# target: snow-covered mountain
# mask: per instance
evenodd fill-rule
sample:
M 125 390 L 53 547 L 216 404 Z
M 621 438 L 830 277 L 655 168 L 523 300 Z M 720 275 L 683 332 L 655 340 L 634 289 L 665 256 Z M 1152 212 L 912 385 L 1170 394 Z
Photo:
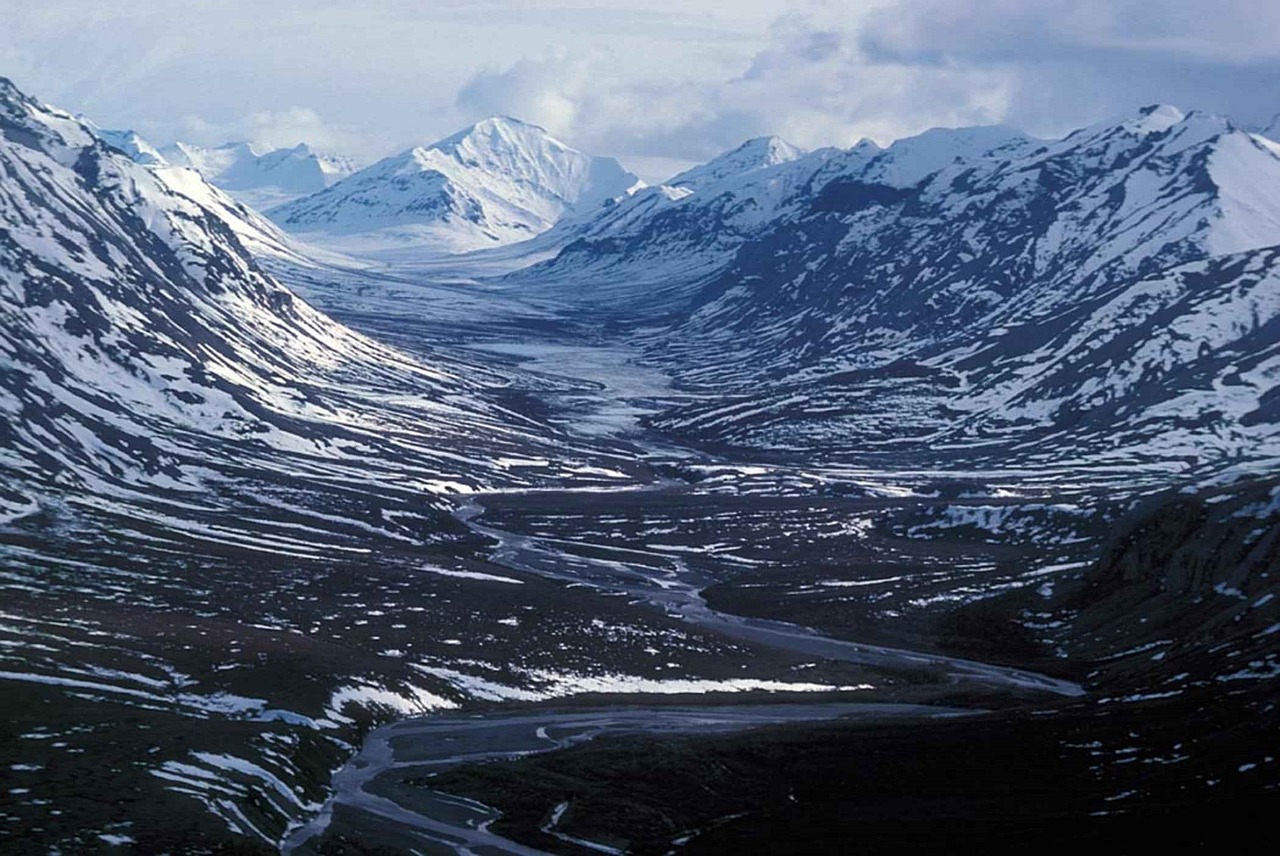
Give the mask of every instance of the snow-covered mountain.
M 1280 317 L 1280 163 L 1276 145 L 1218 117 L 1153 106 L 1123 121 L 1087 128 L 1053 143 L 991 136 L 974 146 L 974 132 L 935 132 L 880 151 L 855 149 L 827 159 L 768 229 L 744 242 L 729 265 L 702 283 L 687 317 L 654 352 L 688 382 L 741 391 L 736 400 L 701 404 L 663 418 L 663 425 L 724 442 L 782 448 L 922 450 L 944 458 L 960 446 L 997 448 L 1051 441 L 1058 457 L 1189 461 L 1241 454 L 1267 457 L 1277 452 L 1277 327 Z
M 503 478 L 495 453 L 554 441 L 526 431 L 526 422 L 487 401 L 485 388 L 498 382 L 480 367 L 458 364 L 428 366 L 366 338 L 321 315 L 262 272 L 245 244 L 258 227 L 253 214 L 183 167 L 143 167 L 97 138 L 87 125 L 28 98 L 4 80 L 0 86 L 0 255 L 0 406 L 0 469 L 7 487 L 8 514 L 65 491 L 117 495 L 139 487 L 194 489 L 219 470 L 255 466 L 265 473 L 328 472 L 327 479 L 401 483 L 409 470 L 427 494 Z
M 747 141 L 737 148 L 721 155 L 708 162 L 689 169 L 664 182 L 665 186 L 696 190 L 734 176 L 741 176 L 754 171 L 797 160 L 804 155 L 805 151 L 776 136 L 754 138 Z
M 133 130 L 117 130 L 101 129 L 94 127 L 93 130 L 102 141 L 123 152 L 140 164 L 152 166 L 161 166 L 168 165 L 168 160 L 148 141 Z
M 625 306 L 648 313 L 675 309 L 686 303 L 699 279 L 724 267 L 744 241 L 796 213 L 789 209 L 803 198 L 802 188 L 821 164 L 838 152 L 832 148 L 806 153 L 776 138 L 759 138 L 688 171 L 660 186 L 639 188 L 587 214 L 568 217 L 526 246 L 530 259 L 543 259 L 509 277 L 521 288 L 613 307 Z
M 427 361 L 368 338 L 318 312 L 264 272 L 242 238 L 253 215 L 186 167 L 142 166 L 72 116 L 31 99 L 0 78 L 0 495 L 0 597 L 7 617 L 0 633 L 0 685 L 10 732 L 92 734 L 88 744 L 47 763 L 22 753 L 44 749 L 30 740 L 5 740 L 0 770 L 40 772 L 20 810 L 76 817 L 57 829 L 41 823 L 5 828 L 7 837 L 78 851 L 125 842 L 141 851 L 193 852 L 231 839 L 233 846 L 274 848 L 292 825 L 319 809 L 328 775 L 374 718 L 459 707 L 448 682 L 413 670 L 438 639 L 450 652 L 472 623 L 485 636 L 516 608 L 512 601 L 457 590 L 461 585 L 532 589 L 524 581 L 479 572 L 466 529 L 450 515 L 454 495 L 491 487 L 626 481 L 606 455 L 509 408 L 511 375 L 480 362 L 435 354 Z M 76 808 L 91 769 L 106 773 L 105 792 L 127 795 L 109 813 Z M 568 631 L 560 611 L 547 650 L 558 652 Z M 541 597 L 561 611 L 567 596 L 558 586 Z M 405 618 L 372 621 L 375 605 Z M 535 646 L 521 636 L 521 660 Z
M 1170 793 L 1186 794 L 1185 766 L 1209 787 L 1258 765 L 1259 736 L 1274 728 L 1275 566 L 1280 547 L 1280 146 L 1220 118 L 1156 107 L 1049 142 L 997 128 L 937 130 L 891 145 L 803 153 L 774 139 L 755 140 L 658 188 L 623 187 L 629 176 L 507 119 L 488 122 L 296 203 L 325 201 L 338 238 L 408 236 L 499 243 L 544 229 L 523 252 L 555 256 L 505 280 L 561 299 L 533 300 L 450 282 L 313 265 L 291 282 L 322 291 L 375 341 L 312 308 L 260 265 L 295 250 L 277 228 L 185 166 L 162 163 L 134 133 L 105 134 L 0 82 L 0 639 L 0 674 L 8 732 L 0 765 L 13 782 L 4 836 L 63 853 L 126 845 L 142 853 L 285 848 L 310 817 L 329 824 L 328 776 L 379 720 L 455 709 L 461 723 L 498 705 L 578 694 L 822 690 L 966 705 L 1036 701 L 1039 687 L 1070 694 L 1046 751 L 1072 749 L 1106 805 L 1150 787 L 1157 760 Z M 1096 565 L 1088 562 L 1135 491 L 1212 480 L 1219 488 L 1158 507 L 1121 529 Z M 972 642 L 1015 663 L 1059 661 L 1051 678 L 948 656 Z M 671 434 L 589 436 L 595 423 L 639 420 Z M 668 382 L 607 337 L 628 332 Z M 1193 756 L 1180 718 L 1205 712 Z M 470 256 L 436 270 L 494 271 Z M 383 804 L 366 822 L 414 816 Z M 362 828 L 340 818 L 328 846 Z M 919 653 L 875 646 L 923 638 Z M 822 630 L 781 634 L 779 620 Z
M 411 246 L 444 252 L 460 252 L 526 240 L 542 232 L 571 212 L 588 212 L 637 185 L 639 180 L 612 158 L 592 157 L 563 144 L 540 127 L 507 117 L 489 118 L 435 143 L 411 149 L 367 167 L 327 189 L 272 210 L 270 216 L 287 229 L 320 244 L 351 251 Z
M 356 164 L 349 158 L 316 152 L 304 143 L 289 148 L 263 149 L 248 142 L 233 142 L 210 148 L 179 142 L 161 149 L 159 153 L 169 164 L 194 168 L 207 180 L 241 202 L 261 211 L 322 190 L 345 178 L 356 170 Z
M 1155 106 L 1052 142 L 1032 139 L 1006 128 L 937 129 L 883 148 L 871 143 L 805 154 L 756 140 L 662 187 L 641 190 L 588 218 L 571 218 L 530 244 L 553 256 L 506 277 L 510 285 L 581 302 L 649 324 L 663 318 L 673 326 L 649 336 L 652 358 L 705 397 L 657 418 L 656 425 L 713 443 L 831 455 L 880 452 L 927 454 L 940 463 L 959 454 L 1018 455 L 1149 463 L 1276 455 L 1280 414 L 1275 412 L 1278 264 L 1273 247 L 1280 243 L 1280 146 L 1219 117 Z
M 744 244 L 803 216 L 821 187 L 841 176 L 866 173 L 868 177 L 905 186 L 954 161 L 1027 144 L 1027 138 L 1007 128 L 981 127 L 957 130 L 935 130 L 894 144 L 885 150 L 867 139 L 848 150 L 828 148 L 807 153 L 775 137 L 757 138 L 677 176 L 661 187 L 642 189 L 591 217 L 569 218 L 529 245 L 546 259 L 512 276 L 513 283 L 610 307 L 621 305 L 646 314 L 681 312 L 705 279 L 725 267 Z
M 218 173 L 218 164 L 226 158 L 215 150 L 203 150 L 181 144 L 166 149 L 176 162 L 172 161 L 135 131 L 103 130 L 81 115 L 76 120 L 101 141 L 126 155 L 136 163 L 151 169 L 159 179 L 173 190 L 194 200 L 217 215 L 256 258 L 282 260 L 296 266 L 312 267 L 316 264 L 315 257 L 324 255 L 314 248 L 305 248 L 259 212 L 255 202 L 275 198 L 284 191 L 279 186 L 266 186 L 244 191 L 223 192 L 205 177 L 204 172 Z M 277 162 L 298 164 L 294 156 L 304 147 L 274 152 L 261 158 L 262 162 L 271 162 L 272 155 L 281 155 Z M 281 176 L 268 171 L 259 173 L 269 181 L 281 180 Z M 305 175 L 310 169 L 305 166 L 294 171 Z M 248 147 L 237 143 L 233 148 L 242 152 Z M 241 175 L 252 173 L 251 169 L 238 170 Z

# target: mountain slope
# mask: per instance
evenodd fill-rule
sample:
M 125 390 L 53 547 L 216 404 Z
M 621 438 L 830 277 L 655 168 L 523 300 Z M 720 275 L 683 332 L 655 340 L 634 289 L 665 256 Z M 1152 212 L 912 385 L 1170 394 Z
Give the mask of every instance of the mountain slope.
M 590 218 L 568 219 L 529 246 L 553 257 L 510 276 L 513 283 L 606 306 L 627 306 L 643 314 L 682 312 L 704 280 L 726 267 L 742 247 L 806 215 L 819 189 L 842 176 L 861 175 L 891 186 L 908 186 L 956 160 L 979 158 L 994 150 L 1013 150 L 1029 141 L 1010 129 L 994 127 L 929 132 L 883 149 L 867 140 L 846 151 L 828 148 L 806 154 L 777 138 L 758 138 L 671 179 L 667 186 L 640 190 Z
M 582 216 L 569 217 L 526 245 L 530 259 L 544 259 L 511 274 L 507 281 L 520 289 L 611 308 L 624 307 L 648 315 L 676 309 L 689 300 L 693 283 L 727 265 L 744 242 L 789 216 L 807 180 L 836 150 L 826 149 L 804 154 L 774 137 L 749 142 L 673 179 L 671 184 L 641 188 Z
M 743 246 L 734 260 L 702 290 L 693 314 L 663 342 L 660 354 L 687 382 L 755 390 L 734 404 L 703 405 L 666 422 L 728 441 L 784 447 L 818 443 L 896 449 L 1013 443 L 1055 433 L 1060 454 L 1072 454 L 1068 434 L 1087 430 L 1100 448 L 1119 442 L 1140 458 L 1266 452 L 1273 433 L 1261 409 L 1273 384 L 1275 254 L 1266 248 L 1280 242 L 1280 160 L 1272 146 L 1216 117 L 1152 107 L 1125 122 L 1089 128 L 1045 145 L 1017 142 L 921 176 L 898 172 L 885 154 L 862 160 L 851 153 L 827 162 L 799 212 Z M 1196 390 L 1217 391 L 1187 412 Z M 776 385 L 761 397 L 760 381 Z
M 81 122 L 101 141 L 126 155 L 136 163 L 149 168 L 172 192 L 190 199 L 216 215 L 255 258 L 282 260 L 301 267 L 314 267 L 315 248 L 303 248 L 278 227 L 246 203 L 238 201 L 211 184 L 193 163 L 200 163 L 209 168 L 208 159 L 176 156 L 177 164 L 173 163 L 134 131 L 103 130 L 79 115 L 76 119 Z M 171 154 L 199 150 L 179 144 L 169 149 Z M 253 199 L 255 190 L 248 194 Z
M 694 167 L 679 174 L 663 183 L 667 186 L 677 188 L 682 187 L 695 190 L 734 176 L 740 176 L 758 170 L 797 160 L 804 155 L 805 151 L 778 137 L 774 136 L 754 138 L 706 163 Z
M 538 127 L 505 116 L 485 120 L 433 144 L 409 150 L 375 164 L 318 193 L 272 210 L 271 217 L 290 231 L 310 235 L 313 241 L 343 248 L 382 248 L 416 245 L 445 252 L 457 252 L 525 240 L 543 232 L 568 213 L 589 211 L 634 186 L 639 181 L 612 158 L 592 157 L 563 144 Z
M 259 270 L 237 231 L 253 227 L 245 211 L 183 168 L 144 168 L 99 142 L 84 124 L 24 97 L 6 82 L 0 94 L 0 162 L 8 178 L 0 190 L 0 274 L 3 358 L 3 468 L 7 484 L 93 491 L 116 485 L 200 483 L 193 466 L 203 471 L 223 460 L 237 469 L 250 459 L 279 470 L 332 467 L 335 475 L 358 463 L 362 480 L 401 482 L 405 465 L 423 474 L 423 485 L 469 484 L 505 475 L 491 463 L 497 452 L 543 442 L 520 426 L 526 422 L 488 402 L 484 390 L 503 381 L 475 365 L 427 366 L 340 326 L 303 303 Z

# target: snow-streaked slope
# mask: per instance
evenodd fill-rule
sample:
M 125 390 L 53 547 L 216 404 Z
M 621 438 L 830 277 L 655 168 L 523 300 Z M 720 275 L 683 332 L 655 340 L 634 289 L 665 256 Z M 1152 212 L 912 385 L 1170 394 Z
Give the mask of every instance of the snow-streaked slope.
M 933 173 L 956 164 L 975 160 L 1008 159 L 1032 146 L 1035 141 L 1018 131 L 1004 126 L 979 126 L 963 128 L 934 128 L 915 136 L 899 139 L 884 149 L 867 139 L 831 158 L 813 176 L 809 185 L 810 191 L 817 191 L 829 181 L 856 176 L 861 181 L 901 188 L 913 186 Z
M 729 442 L 791 448 L 927 449 L 943 458 L 962 448 L 1052 445 L 1055 455 L 1190 462 L 1238 455 L 1268 457 L 1277 439 L 1270 389 L 1275 385 L 1276 244 L 1280 244 L 1280 159 L 1271 145 L 1218 117 L 1153 106 L 1123 121 L 1086 128 L 1056 142 L 1011 141 L 920 175 L 940 161 L 941 135 L 913 157 L 900 159 L 921 137 L 866 160 L 851 153 L 828 160 L 802 210 L 744 246 L 733 261 L 705 287 L 691 316 L 654 351 L 688 382 L 742 390 L 741 397 L 671 415 L 665 424 Z
M 529 246 L 556 256 L 511 276 L 516 284 L 610 306 L 625 305 L 646 312 L 679 312 L 707 278 L 727 266 L 742 246 L 805 215 L 824 185 L 854 175 L 895 186 L 907 186 L 956 161 L 984 157 L 995 151 L 1013 151 L 1031 142 L 1007 127 L 933 130 L 895 143 L 886 150 L 867 140 L 845 151 L 831 148 L 805 153 L 775 137 L 758 138 L 671 179 L 666 186 L 645 189 L 620 200 L 595 217 L 568 219 Z
M 1270 248 L 1198 261 L 1125 284 L 1038 319 L 1018 318 L 997 326 L 979 325 L 941 340 L 923 339 L 879 352 L 883 364 L 833 371 L 797 372 L 661 417 L 664 426 L 735 446 L 822 450 L 824 455 L 906 454 L 920 464 L 1023 462 L 1147 468 L 1164 472 L 1218 466 L 1227 461 L 1273 466 L 1280 453 L 1280 411 L 1276 404 L 1280 373 L 1280 251 Z
M 82 115 L 75 117 L 100 140 L 125 154 L 137 163 L 150 168 L 175 193 L 186 196 L 217 215 L 254 257 L 261 260 L 280 260 L 296 267 L 310 268 L 323 263 L 360 266 L 356 260 L 300 244 L 241 198 L 261 201 L 260 192 L 274 199 L 281 188 L 269 187 L 231 194 L 213 185 L 193 163 L 201 163 L 206 171 L 217 173 L 218 158 L 226 155 L 218 150 L 203 150 L 179 144 L 168 149 L 177 163 L 172 163 L 144 138 L 133 131 L 102 130 Z M 303 147 L 292 150 L 282 150 L 263 156 L 260 160 L 265 162 L 277 155 L 296 155 Z M 250 150 L 246 145 L 236 144 L 223 150 Z M 328 164 L 331 159 L 320 158 L 321 163 Z
M 152 172 L 169 190 L 194 202 L 218 217 L 250 254 L 256 258 L 275 258 L 306 266 L 312 265 L 309 248 L 303 248 L 282 230 L 254 209 L 237 201 L 208 182 L 195 169 L 161 164 L 152 168 Z
M 537 126 L 506 117 L 489 118 L 429 146 L 416 147 L 375 164 L 321 192 L 275 209 L 269 215 L 284 227 L 316 243 L 346 251 L 389 249 L 410 246 L 443 253 L 460 252 L 525 240 L 544 231 L 570 212 L 589 212 L 640 183 L 614 159 L 590 156 L 567 146 Z
M 292 197 L 280 183 L 312 187 L 318 179 L 323 183 L 335 181 L 350 171 L 350 163 L 344 159 L 313 155 L 303 146 L 256 155 L 248 144 L 230 144 L 219 149 L 201 149 L 179 143 L 166 149 L 175 158 L 173 163 L 134 131 L 104 131 L 83 117 L 77 116 L 99 139 L 128 156 L 137 163 L 149 167 L 174 192 L 188 197 L 219 216 L 254 257 L 260 260 L 280 260 L 296 267 L 309 268 L 325 263 L 354 267 L 361 266 L 357 260 L 300 243 L 258 212 L 260 202 Z M 236 152 L 249 152 L 248 158 L 257 162 L 237 166 L 233 172 L 251 184 L 259 180 L 268 184 L 242 191 L 225 191 L 211 183 L 205 174 L 221 175 L 227 171 Z
M 891 347 L 914 348 L 1011 322 L 1012 316 L 1040 319 L 1073 307 L 1109 286 L 1201 258 L 1280 243 L 1280 156 L 1222 118 L 1200 114 L 1181 117 L 1169 108 L 1151 108 L 1133 119 L 1077 132 L 1060 141 L 1041 144 L 1019 141 L 927 174 L 896 154 L 915 141 L 907 140 L 874 157 L 832 159 L 816 177 L 798 215 L 772 224 L 770 233 L 747 245 L 705 294 L 691 324 L 710 335 L 719 328 L 768 323 L 771 329 L 755 339 L 742 339 L 740 328 L 730 334 L 750 348 L 773 350 L 797 332 L 788 320 L 801 312 L 822 329 L 803 335 L 804 364 L 830 359 L 839 369 L 879 365 Z M 795 370 L 798 353 L 776 355 Z
M 688 300 L 699 279 L 726 266 L 742 243 L 795 213 L 792 206 L 803 203 L 802 191 L 814 173 L 837 150 L 825 149 L 802 155 L 779 141 L 752 141 L 678 177 L 684 183 L 640 188 L 587 215 L 567 218 L 526 246 L 533 264 L 512 274 L 508 280 L 519 289 L 609 307 L 629 306 L 647 313 L 673 310 Z
M 103 143 L 73 117 L 28 99 L 5 81 L 0 87 L 0 170 L 0 343 L 0 469 L 18 504 L 69 491 L 119 496 L 133 489 L 191 489 L 243 467 L 287 476 L 409 488 L 429 494 L 523 480 L 495 460 L 558 444 L 539 427 L 493 404 L 488 392 L 503 380 L 476 366 L 456 362 L 429 366 L 359 335 L 312 309 L 262 272 L 229 222 L 247 213 L 187 169 L 143 167 Z
M 7 775 L 39 770 L 38 780 L 7 792 L 4 839 L 42 850 L 82 851 L 127 837 L 140 852 L 273 849 L 289 828 L 322 803 L 329 774 L 373 719 L 459 707 L 467 694 L 411 667 L 429 661 L 448 668 L 467 656 L 562 670 L 567 648 L 578 644 L 621 672 L 618 643 L 594 636 L 590 622 L 634 608 L 535 580 L 487 573 L 478 540 L 450 515 L 451 495 L 491 487 L 630 483 L 613 458 L 507 406 L 514 369 L 438 354 L 418 358 L 360 335 L 311 308 L 260 269 L 234 224 L 247 212 L 186 167 L 142 167 L 69 115 L 27 98 L 0 78 L 0 483 L 0 696 L 9 733 L 0 762 Z M 491 649 L 517 608 L 526 624 L 503 653 Z M 64 733 L 80 745 L 38 736 Z
M 357 168 L 353 160 L 341 156 L 317 153 L 304 143 L 288 148 L 264 150 L 248 142 L 233 142 L 210 148 L 179 142 L 163 149 L 160 154 L 169 163 L 194 169 L 206 179 L 239 201 L 261 211 L 322 190 L 352 174 Z

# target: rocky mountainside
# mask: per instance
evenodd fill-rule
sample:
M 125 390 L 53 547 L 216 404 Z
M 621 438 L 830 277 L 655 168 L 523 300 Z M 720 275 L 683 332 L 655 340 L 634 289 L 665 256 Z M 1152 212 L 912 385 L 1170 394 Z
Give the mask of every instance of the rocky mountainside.
M 1274 758 L 1258 748 L 1274 729 L 1280 343 L 1280 146 L 1214 117 L 1159 108 L 1047 142 L 995 127 L 932 132 L 891 145 L 803 153 L 777 139 L 759 139 L 653 189 L 514 120 L 494 120 L 377 166 L 286 207 L 330 239 L 367 247 L 409 240 L 429 252 L 487 242 L 501 249 L 414 270 L 328 267 L 190 167 L 162 164 L 135 134 L 104 135 L 0 81 L 0 771 L 0 845 L 75 852 L 125 844 L 143 852 L 276 851 L 290 841 L 328 848 L 496 845 L 477 805 L 429 795 L 442 768 L 399 764 L 412 742 L 367 743 L 388 767 L 368 792 L 330 777 L 378 721 L 456 710 L 459 734 L 487 721 L 501 740 L 487 755 L 423 732 L 448 764 L 563 744 L 567 696 L 595 735 L 600 707 L 689 715 L 696 700 L 765 702 L 763 710 L 884 701 L 909 719 L 891 732 L 881 709 L 852 737 L 847 722 L 694 744 L 673 790 L 663 736 L 601 763 L 622 786 L 621 814 L 584 800 L 605 781 L 591 765 L 475 795 L 523 811 L 533 845 L 668 849 L 695 841 L 841 841 L 854 807 L 895 847 L 911 818 L 938 815 L 937 842 L 982 816 L 1002 836 L 1016 802 L 1025 833 L 1138 805 L 1134 826 L 1165 810 L 1275 793 Z M 373 339 L 316 310 L 269 272 L 314 294 Z M 644 835 L 633 838 L 637 769 L 656 778 L 639 807 Z M 521 255 L 534 264 L 500 281 L 476 282 Z M 934 719 L 942 706 L 980 715 Z
M 1280 577 L 1280 484 L 1274 476 L 1244 480 L 1200 492 L 1151 497 L 1113 534 L 1096 565 L 1060 599 L 1061 609 L 1072 617 L 1069 631 L 1063 631 L 1073 655 L 1102 663 L 1095 679 L 1132 692 L 1159 691 L 1170 697 L 1219 683 L 1254 692 L 1280 674 L 1280 657 L 1273 636 L 1280 631 L 1280 600 L 1276 598 Z
M 1276 437 L 1276 246 L 1280 239 L 1280 146 L 1218 117 L 1153 106 L 1124 121 L 1084 129 L 1058 141 L 1034 141 L 1001 129 L 934 131 L 881 150 L 868 144 L 748 172 L 723 192 L 724 181 L 640 211 L 641 194 L 607 211 L 554 258 L 511 277 L 536 284 L 551 273 L 572 284 L 580 273 L 613 288 L 630 288 L 638 305 L 681 310 L 673 327 L 653 336 L 653 357 L 691 388 L 717 391 L 706 400 L 664 415 L 656 424 L 706 441 L 775 451 L 910 452 L 941 462 L 958 454 L 1150 464 L 1264 454 Z M 659 292 L 624 274 L 635 259 L 670 279 Z M 768 211 L 744 230 L 744 211 Z
M 491 117 L 438 142 L 414 148 L 378 162 L 323 191 L 272 210 L 270 216 L 291 232 L 314 236 L 316 243 L 352 251 L 405 247 L 442 252 L 459 252 L 526 240 L 546 230 L 568 213 L 589 211 L 636 186 L 639 180 L 613 159 L 589 156 L 564 144 L 539 127 L 507 117 Z
M 883 149 L 867 140 L 846 151 L 829 148 L 806 153 L 778 138 L 758 138 L 669 180 L 665 185 L 632 194 L 592 217 L 569 219 L 529 245 L 531 251 L 550 256 L 511 276 L 520 286 L 603 306 L 626 306 L 631 313 L 650 318 L 665 313 L 684 313 L 705 279 L 723 271 L 742 247 L 804 217 L 823 186 L 841 176 L 860 175 L 882 182 L 910 185 L 957 159 L 977 157 L 998 150 L 1013 151 L 1027 140 L 1008 128 L 984 127 L 955 130 L 934 130 Z

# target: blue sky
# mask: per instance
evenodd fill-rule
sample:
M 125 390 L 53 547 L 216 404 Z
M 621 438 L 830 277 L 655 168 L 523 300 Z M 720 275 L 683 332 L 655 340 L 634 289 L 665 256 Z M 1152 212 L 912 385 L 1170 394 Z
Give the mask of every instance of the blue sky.
M 1265 124 L 1280 108 L 1280 4 L 1237 0 L 1093 0 L 737 0 L 550 2 L 546 0 L 369 0 L 337 3 L 326 0 L 189 0 L 179 3 L 151 0 L 0 0 L 0 72 L 44 100 L 88 115 L 104 127 L 134 127 L 160 145 L 178 139 L 207 144 L 246 138 L 274 146 L 305 141 L 367 160 L 440 137 L 487 114 L 506 113 L 541 124 L 574 145 L 643 166 L 649 176 L 714 154 L 750 136 L 775 132 L 803 146 L 849 145 L 865 135 L 883 142 L 939 125 L 1006 123 L 1049 136 L 1156 101 L 1225 113 L 1247 124 Z

